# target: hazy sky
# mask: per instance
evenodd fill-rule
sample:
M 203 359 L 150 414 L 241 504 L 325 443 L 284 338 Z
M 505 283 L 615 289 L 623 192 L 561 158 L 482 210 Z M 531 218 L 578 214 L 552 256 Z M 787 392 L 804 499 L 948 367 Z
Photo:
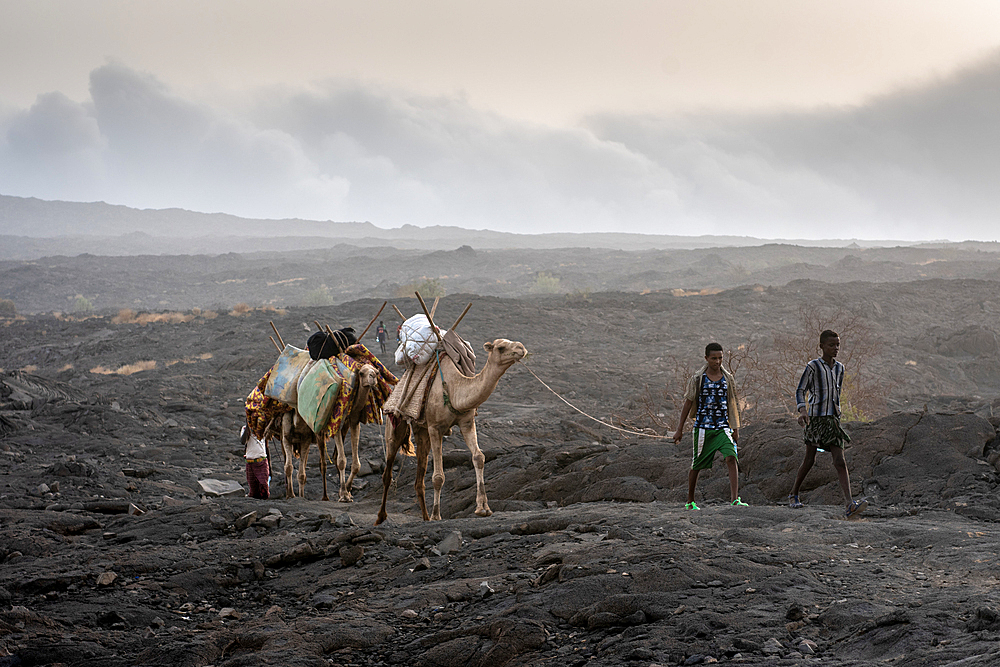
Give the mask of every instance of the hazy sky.
M 1000 239 L 1000 2 L 739 0 L 622 1 L 284 1 L 220 0 L 185 2 L 0 0 L 0 194 L 230 213 L 250 217 L 368 220 L 380 226 L 445 224 L 523 232 L 596 230 L 807 238 Z

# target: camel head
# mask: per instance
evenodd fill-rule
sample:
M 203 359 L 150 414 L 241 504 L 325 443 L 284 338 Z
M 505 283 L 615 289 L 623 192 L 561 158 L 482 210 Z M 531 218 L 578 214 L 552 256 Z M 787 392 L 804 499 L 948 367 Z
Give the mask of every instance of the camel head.
M 483 348 L 487 351 L 488 355 L 487 364 L 493 363 L 505 369 L 526 356 L 527 352 L 523 344 L 517 341 L 500 338 L 490 342 L 484 343 Z
M 378 371 L 370 364 L 364 364 L 358 371 L 358 387 L 361 388 L 363 387 L 372 390 L 376 388 L 378 381 Z

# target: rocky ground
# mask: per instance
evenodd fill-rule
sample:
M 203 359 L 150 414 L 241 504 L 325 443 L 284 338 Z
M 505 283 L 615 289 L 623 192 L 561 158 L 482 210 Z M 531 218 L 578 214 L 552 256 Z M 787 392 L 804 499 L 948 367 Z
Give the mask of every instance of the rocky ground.
M 564 405 L 520 365 L 508 371 L 478 417 L 492 517 L 475 518 L 475 477 L 459 432 L 445 440 L 444 522 L 423 523 L 413 497 L 414 461 L 402 460 L 388 501 L 389 522 L 373 527 L 381 491 L 381 437 L 377 427 L 364 427 L 354 504 L 322 502 L 317 457 L 312 456 L 305 499 L 284 499 L 284 481 L 276 470 L 270 501 L 206 493 L 200 480 L 245 481 L 237 435 L 243 399 L 277 354 L 267 338 L 272 320 L 287 341 L 303 343 L 313 319 L 361 328 L 383 302 L 367 299 L 326 308 L 187 313 L 188 318 L 115 323 L 110 315 L 77 320 L 47 314 L 5 321 L 0 336 L 0 665 L 552 665 L 661 665 L 725 663 L 760 665 L 993 665 L 1000 659 L 1000 602 L 997 598 L 1000 503 L 996 281 L 942 280 L 892 284 L 795 282 L 780 288 L 742 288 L 701 296 L 619 293 L 525 299 L 449 296 L 437 310 L 446 326 L 473 300 L 460 331 L 476 346 L 500 336 L 523 341 L 531 354 L 527 364 L 558 393 L 593 417 L 658 435 L 677 409 L 668 400 L 677 357 L 699 359 L 706 337 L 719 338 L 728 346 L 753 337 L 764 348 L 778 332 L 793 327 L 802 307 L 833 298 L 864 317 L 883 344 L 878 369 L 893 382 L 881 417 L 849 426 L 854 439 L 848 455 L 854 491 L 872 502 L 860 519 L 844 521 L 832 466 L 822 458 L 807 481 L 801 511 L 782 505 L 802 454 L 796 425 L 786 417 L 768 417 L 746 427 L 741 438 L 741 494 L 750 507 L 730 508 L 723 466 L 702 477 L 697 491 L 701 512 L 683 510 L 689 445 L 608 429 Z M 406 314 L 416 311 L 412 300 L 395 301 Z

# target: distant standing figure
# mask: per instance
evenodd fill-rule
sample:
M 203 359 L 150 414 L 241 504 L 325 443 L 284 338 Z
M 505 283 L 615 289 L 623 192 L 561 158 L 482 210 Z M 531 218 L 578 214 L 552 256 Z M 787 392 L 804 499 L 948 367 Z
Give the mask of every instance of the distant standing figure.
M 268 457 L 265 443 L 255 437 L 248 426 L 244 424 L 240 436 L 245 449 L 246 469 L 246 476 L 249 489 L 249 496 L 254 498 L 269 499 L 269 481 L 270 474 Z
M 819 344 L 822 356 L 807 363 L 797 387 L 795 395 L 799 415 L 798 422 L 804 429 L 805 455 L 788 498 L 789 506 L 793 508 L 804 507 L 799 498 L 799 490 L 806 476 L 814 463 L 817 451 L 827 450 L 831 452 L 833 462 L 846 505 L 845 518 L 850 518 L 864 511 L 869 503 L 864 499 L 854 501 L 851 494 L 849 474 L 844 456 L 844 448 L 851 438 L 841 425 L 840 396 L 845 373 L 845 366 L 835 359 L 839 351 L 841 337 L 829 328 L 820 334 Z
M 712 468 L 716 451 L 723 455 L 728 468 L 732 506 L 747 506 L 738 495 L 738 465 L 737 448 L 740 424 L 734 377 L 723 365 L 723 350 L 721 344 L 713 342 L 707 345 L 705 351 L 705 365 L 689 380 L 684 394 L 685 400 L 677 429 L 673 437 L 674 443 L 679 443 L 683 436 L 684 425 L 689 415 L 694 412 L 695 422 L 692 434 L 692 459 L 689 481 L 686 509 L 700 510 L 693 499 L 700 470 Z
M 376 339 L 380 345 L 381 353 L 386 353 L 387 334 L 387 330 L 385 326 L 384 321 L 380 321 L 380 322 L 376 330 Z

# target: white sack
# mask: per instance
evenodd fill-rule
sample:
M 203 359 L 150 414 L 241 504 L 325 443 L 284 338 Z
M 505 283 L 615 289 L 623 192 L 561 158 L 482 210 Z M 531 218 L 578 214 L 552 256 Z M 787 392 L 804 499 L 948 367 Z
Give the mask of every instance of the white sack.
M 433 331 L 427 317 L 421 313 L 406 320 L 402 325 L 400 333 L 401 343 L 396 352 L 395 360 L 398 365 L 405 365 L 410 364 L 421 365 L 429 362 L 438 346 L 438 340 Z M 442 337 L 446 331 L 438 329 Z

